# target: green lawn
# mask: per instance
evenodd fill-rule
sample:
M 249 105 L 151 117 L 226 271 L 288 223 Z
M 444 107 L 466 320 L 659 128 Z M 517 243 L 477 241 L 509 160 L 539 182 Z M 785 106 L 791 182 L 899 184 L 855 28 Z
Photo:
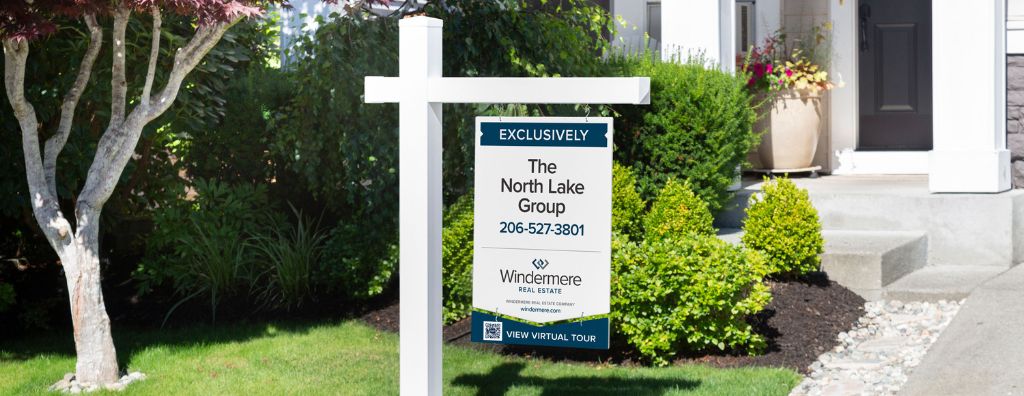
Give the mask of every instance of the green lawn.
M 398 337 L 393 334 L 380 332 L 357 322 L 350 321 L 334 325 L 301 326 L 295 325 L 204 326 L 177 330 L 134 332 L 115 330 L 122 365 L 148 374 L 147 380 L 132 385 L 122 394 L 155 395 L 182 394 L 201 395 L 322 394 L 365 395 L 398 394 Z M 575 394 L 768 395 L 784 395 L 799 382 L 799 376 L 788 369 L 717 369 L 700 366 L 660 368 L 632 368 L 555 363 L 539 360 L 508 357 L 460 347 L 445 347 L 445 393 L 453 395 L 489 395 L 496 394 L 535 395 Z M 41 337 L 29 340 L 0 341 L 0 394 L 46 394 L 45 388 L 74 368 L 71 340 Z

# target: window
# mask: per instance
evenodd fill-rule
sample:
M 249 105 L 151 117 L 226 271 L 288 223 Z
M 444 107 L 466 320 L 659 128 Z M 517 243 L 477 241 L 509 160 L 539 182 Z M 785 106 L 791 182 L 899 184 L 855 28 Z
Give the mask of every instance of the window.
M 755 3 L 752 1 L 744 1 L 742 0 L 737 2 L 736 9 L 736 22 L 735 26 L 736 48 L 737 53 L 741 56 L 745 56 L 751 47 L 755 45 Z
M 661 1 L 649 1 L 647 4 L 647 12 L 646 17 L 647 23 L 646 30 L 650 38 L 650 45 L 656 49 L 659 47 L 661 40 Z

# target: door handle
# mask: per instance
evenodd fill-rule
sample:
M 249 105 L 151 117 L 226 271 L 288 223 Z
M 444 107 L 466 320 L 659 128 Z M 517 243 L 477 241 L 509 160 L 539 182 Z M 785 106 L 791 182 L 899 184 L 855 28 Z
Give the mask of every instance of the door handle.
M 869 43 L 867 31 L 869 19 L 871 16 L 871 8 L 869 4 L 862 4 L 859 8 L 859 18 L 860 36 L 859 45 L 861 52 L 869 50 Z

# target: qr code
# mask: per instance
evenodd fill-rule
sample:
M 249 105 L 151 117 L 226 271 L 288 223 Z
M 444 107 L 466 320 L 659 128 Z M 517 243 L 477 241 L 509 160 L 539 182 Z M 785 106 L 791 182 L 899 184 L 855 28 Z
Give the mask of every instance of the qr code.
M 502 331 L 502 327 L 503 323 L 501 322 L 483 321 L 483 341 L 503 341 Z

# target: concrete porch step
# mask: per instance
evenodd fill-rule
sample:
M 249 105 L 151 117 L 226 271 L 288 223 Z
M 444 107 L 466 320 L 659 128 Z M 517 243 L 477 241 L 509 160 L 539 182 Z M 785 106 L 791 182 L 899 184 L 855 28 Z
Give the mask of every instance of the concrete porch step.
M 824 253 L 822 257 L 822 270 L 828 274 L 829 278 L 857 293 L 866 299 L 875 300 L 882 298 L 884 287 L 925 266 L 927 262 L 927 237 L 923 232 L 903 231 L 866 231 L 826 230 L 822 234 L 825 240 Z M 738 244 L 743 234 L 742 230 L 733 228 L 722 228 L 718 234 L 719 238 L 731 243 Z
M 972 291 L 983 283 L 1006 271 L 1006 268 L 991 266 L 929 266 L 918 270 L 888 285 L 884 289 L 882 298 L 889 300 L 918 301 L 960 300 L 966 297 Z
M 903 231 L 861 231 L 827 230 L 822 232 L 825 240 L 825 252 L 822 257 L 822 270 L 827 273 L 830 279 L 850 289 L 867 300 L 876 300 L 882 298 L 883 287 L 927 265 L 927 237 L 923 232 Z

